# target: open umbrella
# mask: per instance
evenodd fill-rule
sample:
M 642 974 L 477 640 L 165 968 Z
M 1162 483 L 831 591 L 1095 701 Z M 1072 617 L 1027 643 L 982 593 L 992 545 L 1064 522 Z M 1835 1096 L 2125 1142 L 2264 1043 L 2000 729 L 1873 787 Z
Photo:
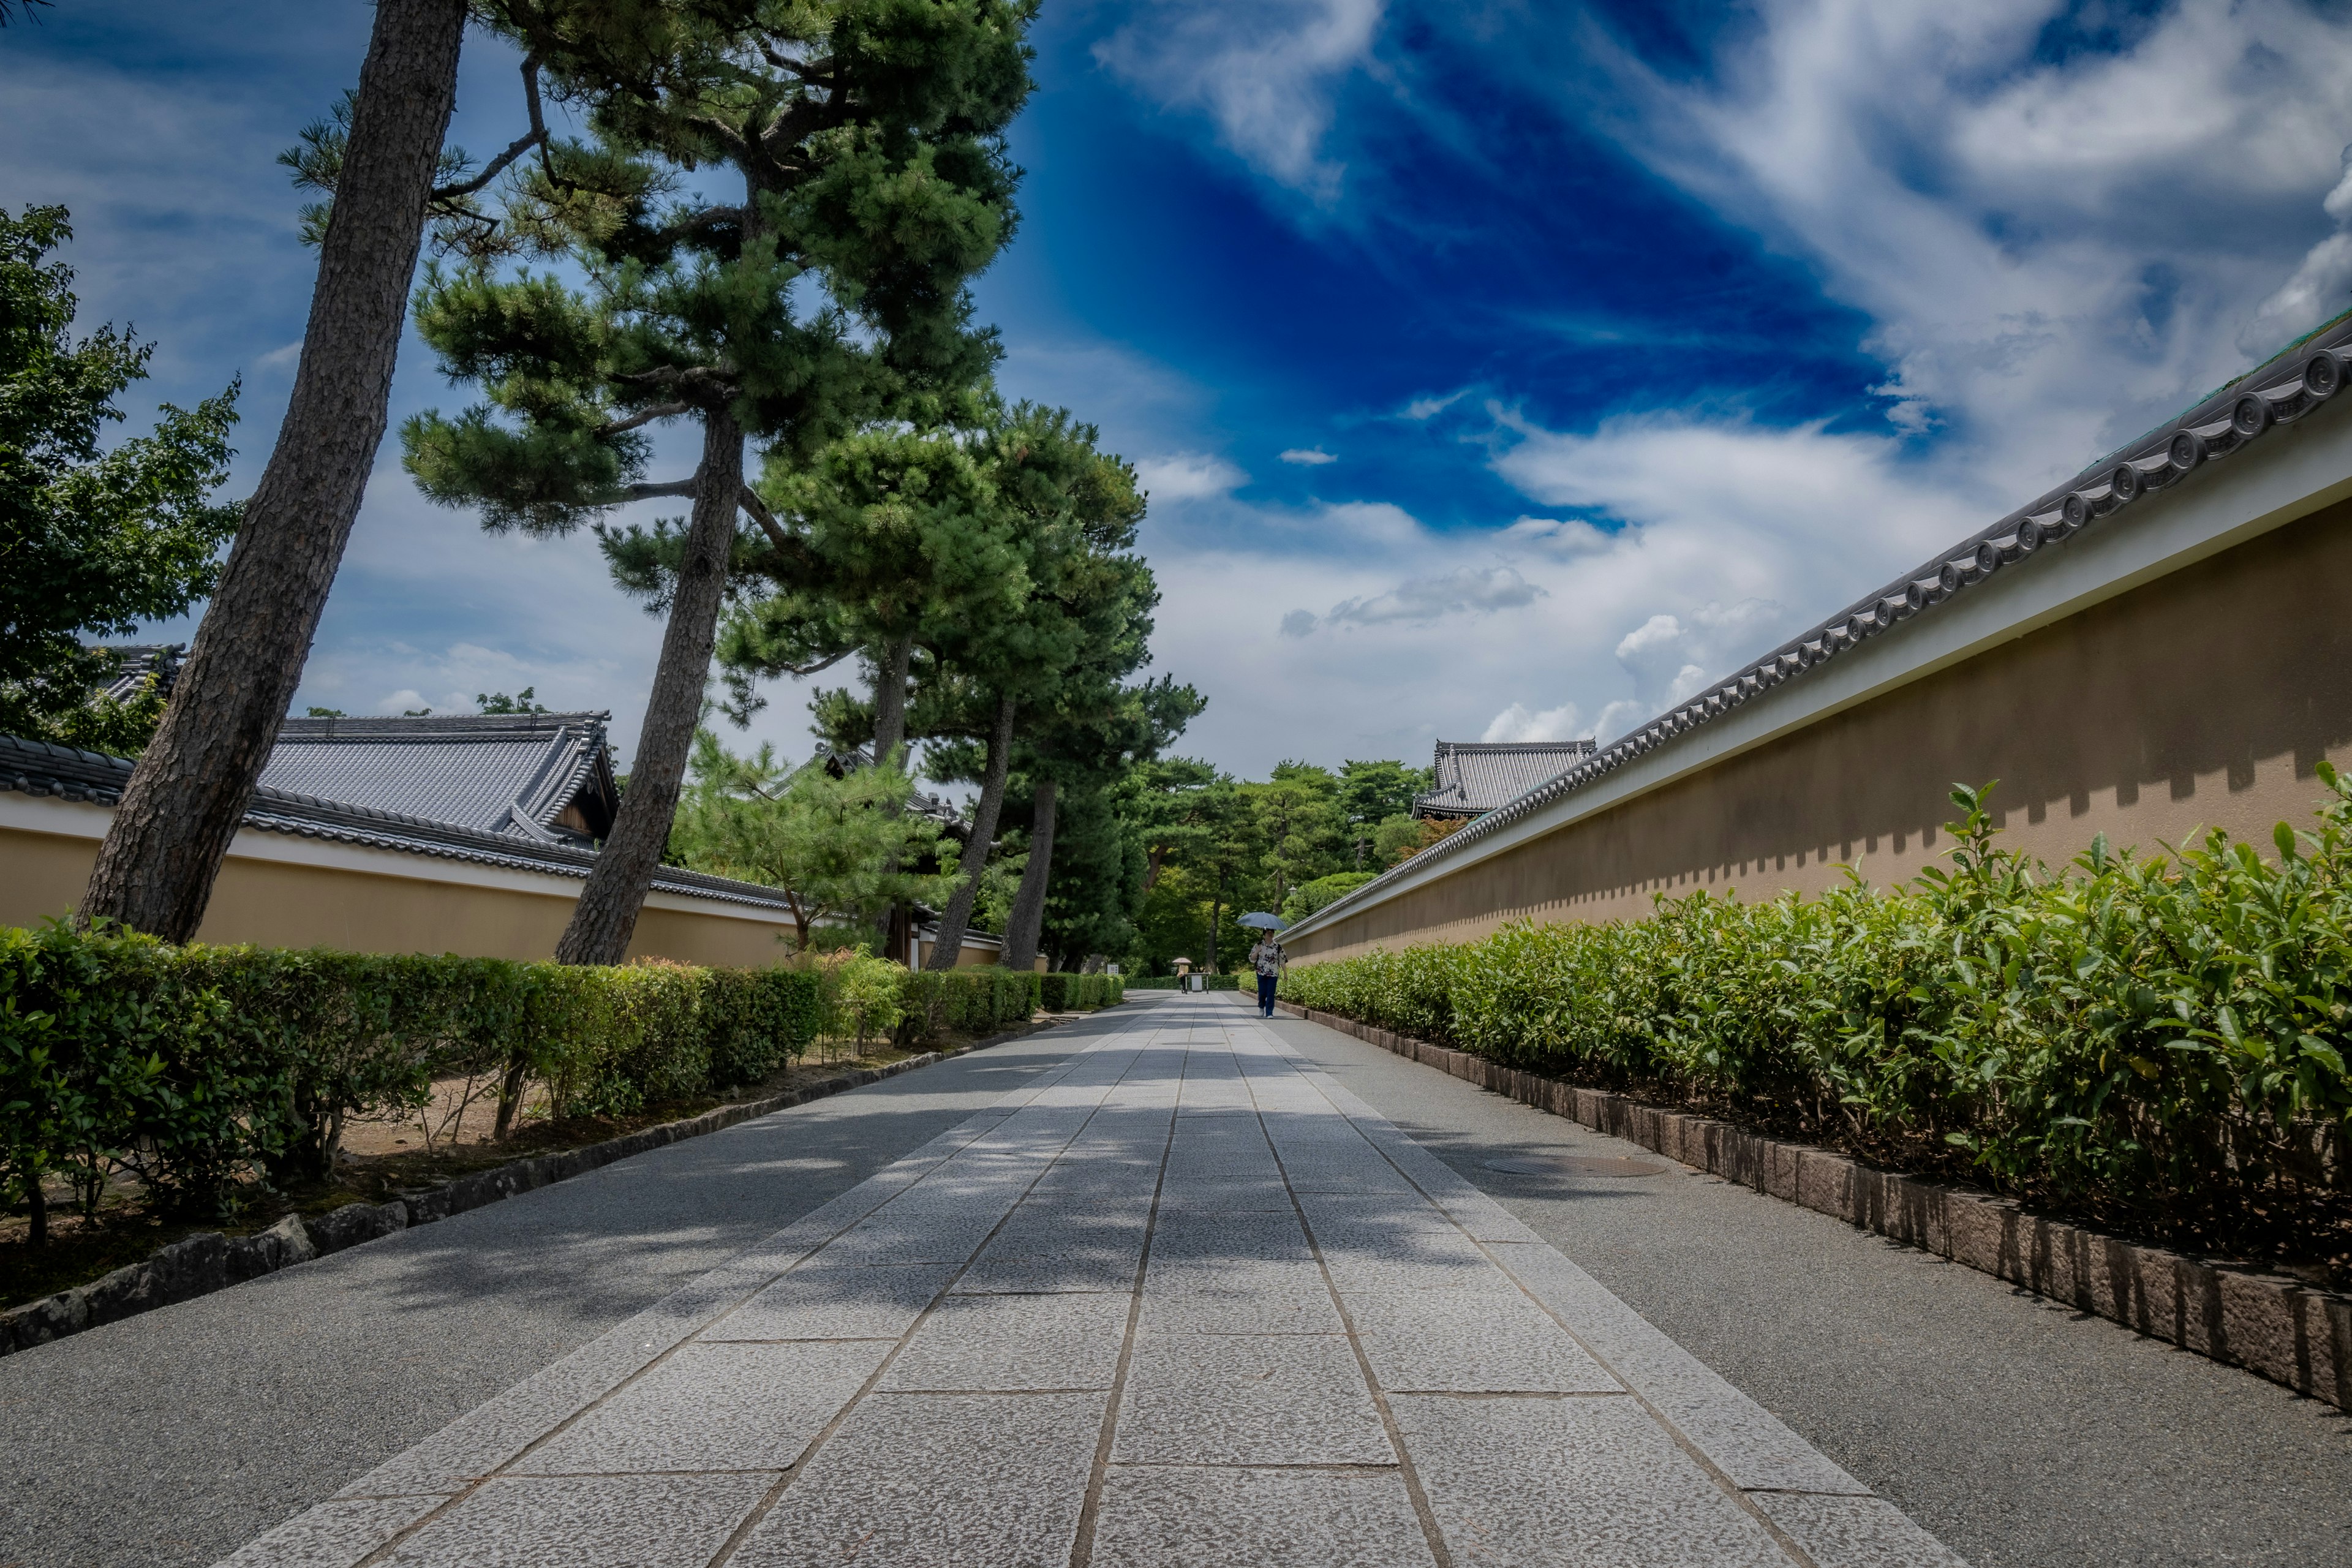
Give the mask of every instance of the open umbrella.
M 1237 923 L 1245 927 L 1272 931 L 1279 931 L 1286 928 L 1286 923 L 1275 915 L 1262 911 L 1255 911 L 1237 916 Z

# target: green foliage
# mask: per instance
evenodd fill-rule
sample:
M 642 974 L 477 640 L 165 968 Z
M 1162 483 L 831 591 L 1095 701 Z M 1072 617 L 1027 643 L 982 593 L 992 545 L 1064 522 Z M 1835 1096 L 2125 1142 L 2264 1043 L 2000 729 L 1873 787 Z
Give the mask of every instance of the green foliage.
M 1340 807 L 1339 781 L 1327 769 L 1305 763 L 1286 762 L 1277 764 L 1268 780 L 1239 786 L 1265 846 L 1262 863 L 1269 908 L 1279 909 L 1293 888 L 1343 868 L 1348 824 Z
M 1348 822 L 1349 847 L 1355 868 L 1362 869 L 1369 862 L 1376 870 L 1392 863 L 1392 858 L 1374 858 L 1380 830 L 1398 816 L 1409 820 L 1414 797 L 1433 786 L 1432 769 L 1408 767 L 1398 761 L 1349 761 L 1344 763 L 1339 776 L 1339 804 Z
M 905 966 L 873 955 L 861 947 L 841 951 L 818 967 L 824 978 L 827 1016 L 826 1034 L 853 1037 L 862 1048 L 870 1039 L 891 1036 L 905 1017 L 903 996 L 909 973 Z
M 1040 1005 L 1047 1012 L 1092 1011 L 1123 1001 L 1124 984 L 1120 975 L 1050 973 L 1038 976 Z
M 211 593 L 218 575 L 217 553 L 238 526 L 240 508 L 207 500 L 226 477 L 237 386 L 189 410 L 164 405 L 152 432 L 101 447 L 101 427 L 124 417 L 114 399 L 144 375 L 153 348 L 108 326 L 78 342 L 70 334 L 78 309 L 70 268 L 45 258 L 71 236 L 64 207 L 0 210 L 0 731 L 134 753 L 152 731 L 147 704 L 133 702 L 83 715 L 94 686 L 110 673 L 110 655 L 84 650 L 84 637 L 130 636 L 141 623 L 177 616 Z
M 616 1113 L 759 1081 L 813 1041 L 824 1018 L 818 975 L 793 969 L 719 970 L 662 963 L 601 968 L 454 957 L 167 945 L 112 928 L 82 933 L 58 922 L 37 929 L 0 928 L 0 1163 L 16 1202 L 29 1201 L 43 1178 L 63 1173 L 90 1205 L 113 1173 L 129 1170 L 170 1210 L 212 1215 L 233 1206 L 244 1184 L 323 1175 L 349 1116 L 421 1106 L 435 1078 L 458 1073 L 504 1072 L 509 1101 L 531 1078 L 548 1085 L 557 1114 Z
M 1028 1020 L 1038 1005 L 1039 976 L 992 966 L 968 966 L 940 971 L 919 971 L 905 974 L 900 995 L 902 1044 L 932 1038 L 952 1032 L 969 1036 L 986 1035 Z
M 867 922 L 898 900 L 940 901 L 953 890 L 955 879 L 905 871 L 937 843 L 940 826 L 931 818 L 906 811 L 915 786 L 894 758 L 876 766 L 845 769 L 837 778 L 821 759 L 793 770 L 777 763 L 769 745 L 751 757 L 731 756 L 709 731 L 697 734 L 693 783 L 681 804 L 669 843 L 685 866 L 777 889 L 785 893 L 794 920 L 799 951 L 808 949 L 819 921 Z
M 1353 871 L 1331 874 L 1294 889 L 1278 912 L 1286 921 L 1294 922 L 1316 912 L 1353 889 L 1372 880 L 1377 873 L 1364 871 Z
M 2096 1209 L 2157 1233 L 2234 1240 L 2291 1221 L 2298 1197 L 2324 1184 L 2324 1147 L 2352 1121 L 2352 784 L 2321 764 L 2331 795 L 2313 832 L 2276 829 L 2273 861 L 2215 831 L 2194 847 L 2145 859 L 2097 841 L 2063 873 L 1998 847 L 1982 791 L 1957 788 L 1952 864 L 1891 895 L 1855 884 L 1819 898 L 1748 905 L 1703 893 L 1661 902 L 1651 919 L 1602 925 L 1514 925 L 1476 944 L 1425 946 L 1292 968 L 1282 987 L 1290 999 L 1549 1073 L 1661 1084 L 1680 1095 L 1809 1120 L 1854 1138 L 1958 1151 L 1998 1188 Z
M 535 687 L 525 687 L 519 694 L 493 693 L 477 693 L 478 711 L 484 715 L 524 715 L 547 713 L 549 710 L 535 701 Z

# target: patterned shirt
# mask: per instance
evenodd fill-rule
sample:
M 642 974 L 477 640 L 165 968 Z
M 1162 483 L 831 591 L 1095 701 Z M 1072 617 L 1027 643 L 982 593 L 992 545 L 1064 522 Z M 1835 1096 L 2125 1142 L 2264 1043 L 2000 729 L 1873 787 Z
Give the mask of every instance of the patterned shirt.
M 1281 973 L 1286 956 L 1281 946 L 1270 938 L 1261 942 L 1252 951 L 1249 956 L 1256 973 L 1261 976 L 1277 976 Z

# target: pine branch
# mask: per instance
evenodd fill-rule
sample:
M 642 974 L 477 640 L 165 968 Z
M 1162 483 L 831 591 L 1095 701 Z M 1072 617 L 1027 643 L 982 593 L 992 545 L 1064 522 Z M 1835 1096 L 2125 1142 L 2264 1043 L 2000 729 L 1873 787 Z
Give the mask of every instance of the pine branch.
M 528 56 L 521 64 L 530 130 L 489 162 L 478 176 L 460 184 L 438 187 L 431 193 L 430 202 L 437 205 L 453 202 L 480 192 L 524 153 L 536 147 L 544 149 L 551 138 L 544 123 L 539 78 L 540 62 L 536 55 Z
M 789 555 L 793 553 L 793 542 L 782 528 L 773 513 L 749 484 L 741 486 L 739 499 L 743 510 L 754 519 L 780 554 Z
M 600 437 L 610 437 L 635 429 L 652 422 L 693 412 L 693 405 L 683 402 L 670 402 L 651 405 L 626 418 L 607 423 L 598 427 L 596 434 Z
M 661 498 L 682 498 L 694 496 L 696 489 L 696 479 L 690 477 L 683 479 L 657 483 L 637 482 L 621 488 L 615 494 L 614 504 Z

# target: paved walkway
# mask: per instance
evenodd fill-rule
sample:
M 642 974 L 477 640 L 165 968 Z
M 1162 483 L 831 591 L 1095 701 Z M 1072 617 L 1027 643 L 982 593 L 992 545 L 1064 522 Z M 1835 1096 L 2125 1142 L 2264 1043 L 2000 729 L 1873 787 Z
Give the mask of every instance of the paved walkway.
M 497 1564 L 525 1568 L 735 1564 L 1461 1563 L 1930 1565 L 1958 1559 L 1601 1288 L 1549 1245 L 1223 996 L 1159 1004 L 970 1120 L 398 1457 L 227 1560 L 235 1565 Z

